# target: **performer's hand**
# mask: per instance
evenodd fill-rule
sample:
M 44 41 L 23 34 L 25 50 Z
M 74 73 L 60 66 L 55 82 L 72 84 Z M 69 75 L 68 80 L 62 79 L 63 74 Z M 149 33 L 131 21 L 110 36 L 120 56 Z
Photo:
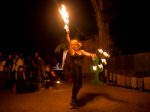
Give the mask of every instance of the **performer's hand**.
M 65 29 L 68 34 L 69 32 L 69 25 L 65 25 L 64 29 Z

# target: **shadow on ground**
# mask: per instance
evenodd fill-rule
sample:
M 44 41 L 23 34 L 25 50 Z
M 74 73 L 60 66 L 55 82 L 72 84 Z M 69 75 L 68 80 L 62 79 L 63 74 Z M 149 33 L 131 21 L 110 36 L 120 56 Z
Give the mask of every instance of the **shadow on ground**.
M 78 102 L 78 106 L 81 107 L 87 104 L 87 103 L 92 101 L 95 100 L 96 97 L 102 97 L 108 99 L 108 100 L 116 102 L 129 104 L 129 102 L 128 102 L 114 98 L 107 94 L 103 93 L 87 93 L 83 95 L 79 98 Z

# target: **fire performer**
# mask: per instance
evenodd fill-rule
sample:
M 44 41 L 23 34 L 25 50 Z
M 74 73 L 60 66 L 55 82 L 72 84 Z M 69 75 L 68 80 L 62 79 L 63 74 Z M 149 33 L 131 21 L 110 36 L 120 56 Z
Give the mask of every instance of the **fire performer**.
M 83 57 L 86 56 L 90 57 L 94 59 L 96 56 L 96 54 L 87 52 L 85 50 L 81 49 L 81 43 L 76 39 L 72 40 L 70 39 L 69 28 L 69 24 L 68 13 L 67 13 L 64 5 L 63 4 L 61 10 L 59 10 L 61 15 L 62 15 L 63 19 L 65 23 L 65 27 L 64 27 L 66 31 L 67 35 L 66 37 L 68 44 L 69 48 L 68 49 L 68 55 L 70 55 L 71 63 L 70 62 L 71 66 L 70 64 L 71 70 L 71 74 L 73 78 L 73 83 L 72 92 L 71 103 L 70 103 L 73 108 L 78 108 L 77 100 L 77 96 L 82 85 L 82 77 L 83 79 L 82 71 Z
M 71 74 L 73 77 L 73 83 L 72 94 L 71 101 L 71 105 L 76 108 L 78 107 L 77 102 L 77 95 L 82 85 L 82 78 L 83 74 L 82 76 L 83 57 L 86 56 L 93 58 L 97 57 L 96 56 L 96 54 L 91 53 L 84 51 L 86 50 L 80 49 L 80 42 L 77 40 L 70 40 L 69 32 L 67 32 L 67 39 L 69 46 L 69 53 L 71 61 Z

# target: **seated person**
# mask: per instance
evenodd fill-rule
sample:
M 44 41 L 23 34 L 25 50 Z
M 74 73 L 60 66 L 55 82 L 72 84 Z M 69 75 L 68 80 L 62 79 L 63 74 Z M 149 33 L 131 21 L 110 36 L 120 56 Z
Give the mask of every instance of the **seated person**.
M 55 85 L 56 75 L 54 71 L 52 69 L 50 64 L 46 64 L 48 65 L 45 65 L 45 71 L 42 76 L 42 79 L 44 82 L 45 87 L 54 86 Z

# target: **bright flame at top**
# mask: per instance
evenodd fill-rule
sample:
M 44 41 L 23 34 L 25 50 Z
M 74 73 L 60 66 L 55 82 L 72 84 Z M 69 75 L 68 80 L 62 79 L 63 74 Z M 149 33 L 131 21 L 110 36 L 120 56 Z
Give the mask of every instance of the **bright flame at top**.
M 65 24 L 64 29 L 66 29 L 67 33 L 69 30 L 69 24 L 68 26 L 69 22 L 69 17 L 67 12 L 66 9 L 65 5 L 61 5 L 61 9 L 60 7 L 59 11 L 63 19 Z

